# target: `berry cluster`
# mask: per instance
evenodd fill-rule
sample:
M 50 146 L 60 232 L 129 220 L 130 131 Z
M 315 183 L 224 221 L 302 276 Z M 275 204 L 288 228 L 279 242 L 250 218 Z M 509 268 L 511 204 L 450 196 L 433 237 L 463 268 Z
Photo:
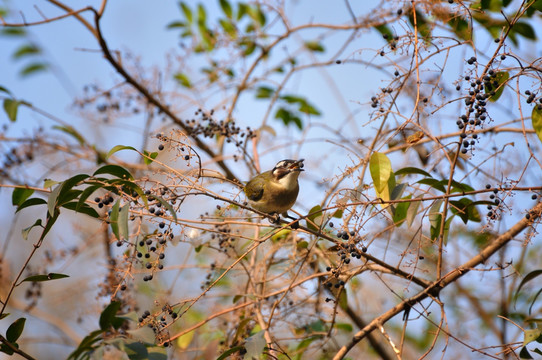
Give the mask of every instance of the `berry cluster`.
M 357 259 L 361 259 L 361 253 L 367 252 L 367 248 L 360 242 L 359 238 L 356 238 L 356 231 L 337 231 L 337 238 L 349 242 L 346 244 L 338 244 L 335 248 L 337 249 L 338 263 L 335 267 L 330 266 L 326 267 L 326 271 L 331 272 L 332 277 L 325 282 L 325 286 L 330 289 L 333 287 L 337 289 L 345 285 L 345 281 L 338 278 L 342 275 L 342 269 L 351 262 L 351 258 Z M 328 226 L 333 227 L 333 223 L 329 222 Z M 333 299 L 326 298 L 326 303 Z M 357 244 L 361 244 L 361 249 L 358 248 Z
M 228 249 L 233 249 L 236 237 L 231 234 L 232 230 L 229 225 L 218 225 L 218 224 L 214 226 L 214 232 L 211 236 L 211 240 L 218 240 L 219 250 L 227 254 Z
M 536 99 L 537 94 L 536 93 L 532 93 L 530 90 L 526 90 L 525 93 L 528 97 L 526 100 L 527 103 L 530 104 L 534 102 L 536 103 L 537 97 Z M 538 98 L 538 100 L 539 103 L 536 105 L 538 110 L 542 110 L 542 97 Z
M 494 203 L 492 204 L 488 204 L 487 207 L 488 211 L 487 216 L 490 220 L 497 220 L 499 217 L 502 210 L 502 201 L 497 195 L 499 191 L 497 188 L 493 188 L 493 193 L 489 195 L 490 200 Z M 486 189 L 489 190 L 493 187 L 490 184 L 486 184 Z
M 221 136 L 225 137 L 227 143 L 234 143 L 237 147 L 241 147 L 243 144 L 243 138 L 250 139 L 256 137 L 255 132 L 249 127 L 244 130 L 237 126 L 234 120 L 225 121 L 223 120 L 217 120 L 213 118 L 214 110 L 212 110 L 208 113 L 205 113 L 202 109 L 198 109 L 195 113 L 195 116 L 199 116 L 200 120 L 193 119 L 185 120 L 185 126 L 193 137 L 201 135 L 205 138 L 213 138 L 217 136 Z
M 166 304 L 162 308 L 162 312 L 152 317 L 149 310 L 145 310 L 142 315 L 138 319 L 140 326 L 146 325 L 152 329 L 158 342 L 164 342 L 164 346 L 168 347 L 170 342 L 166 341 L 169 337 L 168 331 L 165 329 L 168 325 L 168 316 L 172 322 L 177 319 L 178 315 L 172 308 L 172 307 Z
M 495 70 L 491 69 L 481 78 L 472 78 L 468 75 L 464 77 L 465 81 L 469 82 L 469 95 L 465 100 L 465 105 L 467 106 L 466 113 L 460 116 L 456 123 L 460 130 L 467 128 L 469 131 L 464 131 L 461 135 L 462 142 L 461 143 L 462 148 L 461 151 L 464 155 L 470 150 L 472 151 L 479 136 L 474 133 L 476 127 L 481 127 L 488 117 L 486 106 L 488 99 L 496 94 L 496 91 L 501 85 L 497 79 L 498 74 Z M 473 65 L 477 61 L 475 57 L 472 57 L 467 60 L 468 65 Z M 461 91 L 461 86 L 457 85 L 456 89 Z
M 213 278 L 213 274 L 215 273 L 216 267 L 216 262 L 215 264 L 214 262 L 210 264 L 210 272 L 206 275 L 206 279 L 204 283 L 200 287 L 201 290 L 203 290 L 208 287 L 209 287 L 211 283 Z

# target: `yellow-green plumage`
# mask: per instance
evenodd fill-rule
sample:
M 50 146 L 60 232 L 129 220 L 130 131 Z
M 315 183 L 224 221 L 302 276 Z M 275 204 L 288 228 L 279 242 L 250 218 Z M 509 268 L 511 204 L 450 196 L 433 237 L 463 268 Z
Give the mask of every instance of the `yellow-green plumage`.
M 259 211 L 270 214 L 281 214 L 285 213 L 295 204 L 299 191 L 298 177 L 300 173 L 303 160 L 296 161 L 294 160 L 283 160 L 277 164 L 273 170 L 268 171 L 256 176 L 248 182 L 244 188 L 244 191 L 249 201 L 250 206 Z

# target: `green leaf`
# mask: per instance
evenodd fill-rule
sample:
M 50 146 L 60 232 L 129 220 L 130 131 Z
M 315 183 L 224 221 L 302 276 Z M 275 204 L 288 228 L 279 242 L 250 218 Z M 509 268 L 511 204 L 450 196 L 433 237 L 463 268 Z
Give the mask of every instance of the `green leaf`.
M 84 207 L 85 202 L 88 198 L 93 193 L 97 190 L 103 187 L 103 185 L 91 185 L 84 189 L 80 195 L 79 196 L 78 204 L 77 205 L 75 211 L 79 211 L 79 210 L 83 205 Z
M 15 122 L 17 118 L 18 107 L 20 104 L 20 102 L 12 99 L 4 99 L 3 104 L 3 106 L 4 110 L 8 117 L 10 121 Z
M 236 346 L 229 349 L 220 355 L 216 360 L 223 360 L 227 358 L 231 355 L 235 353 L 245 349 L 244 346 Z
M 399 183 L 401 184 L 397 184 L 392 190 L 390 198 L 392 200 L 397 200 L 401 198 L 405 190 L 408 186 L 406 183 Z
M 388 188 L 388 182 L 392 174 L 392 170 L 391 163 L 387 156 L 382 153 L 375 152 L 371 155 L 369 164 L 371 176 L 374 184 L 375 190 L 378 194 L 385 192 Z M 389 192 L 387 198 L 382 200 L 389 200 Z
M 147 205 L 147 197 L 144 193 L 142 189 L 135 183 L 131 181 L 118 179 L 117 179 L 106 180 L 109 184 L 122 187 L 124 192 L 129 195 L 132 195 L 133 192 L 136 192 L 139 197 L 141 197 L 146 207 Z
M 219 19 L 219 22 L 223 29 L 225 33 L 229 35 L 231 38 L 235 39 L 237 36 L 237 29 L 231 20 L 223 19 Z
M 533 28 L 530 24 L 523 22 L 518 22 L 516 23 L 515 23 L 512 29 L 514 31 L 518 33 L 524 37 L 530 40 L 536 40 L 537 38 L 535 32 Z
M 113 233 L 116 237 L 119 241 L 120 240 L 119 231 L 119 226 L 118 219 L 119 215 L 120 199 L 118 199 L 111 209 L 111 212 L 109 216 L 110 221 L 110 225 Z
M 146 165 L 148 165 L 152 163 L 154 159 L 156 159 L 158 152 L 154 152 L 150 153 L 148 151 L 144 150 L 143 153 L 145 155 L 143 160 Z
M 120 339 L 115 339 L 120 342 L 118 343 L 123 345 L 124 351 L 130 360 L 151 360 L 151 357 L 145 344 L 136 340 L 128 339 L 122 339 L 118 338 Z
M 185 17 L 189 24 L 192 24 L 193 22 L 193 17 L 192 10 L 187 6 L 185 2 L 180 2 L 180 6 L 183 13 Z
M 124 149 L 132 150 L 138 152 L 135 148 L 131 146 L 117 145 L 111 149 L 105 157 L 106 160 L 115 153 L 121 150 L 126 150 Z
M 112 301 L 102 312 L 100 316 L 99 323 L 100 329 L 103 331 L 109 331 L 111 326 L 115 329 L 119 329 L 123 324 L 125 320 L 121 318 L 116 316 L 121 306 L 121 302 L 117 301 Z
M 43 71 L 47 69 L 48 65 L 44 63 L 31 63 L 25 67 L 20 71 L 20 75 L 24 77 L 34 74 L 34 73 Z
M 443 200 L 436 200 L 432 206 L 431 207 L 428 213 L 428 218 L 432 227 L 435 228 L 439 228 L 440 226 L 440 221 L 442 217 L 442 215 L 440 212 L 440 208 L 442 204 Z
M 533 8 L 537 10 L 542 12 L 542 0 L 537 0 L 530 6 Z
M 261 27 L 265 26 L 266 22 L 266 18 L 265 14 L 262 10 L 259 4 L 256 7 L 256 13 L 255 11 L 257 21 Z
M 84 180 L 85 180 L 90 177 L 89 175 L 85 174 L 78 174 L 62 182 L 62 197 L 67 192 L 71 190 L 73 187 L 77 185 Z
M 395 174 L 397 176 L 413 174 L 417 174 L 425 176 L 429 178 L 432 178 L 432 176 L 427 172 L 421 169 L 414 167 L 406 167 L 396 171 Z
M 181 21 L 172 21 L 174 22 L 170 22 L 166 27 L 167 29 L 182 28 L 186 26 L 186 23 Z
M 395 204 L 395 210 L 393 214 L 393 220 L 395 225 L 399 227 L 405 220 L 407 216 L 409 207 L 410 207 L 411 203 L 409 202 L 403 202 L 401 203 Z M 407 196 L 402 199 L 411 199 L 411 195 Z
M 265 331 L 262 330 L 247 338 L 245 343 L 246 355 L 247 359 L 251 359 L 255 358 L 258 359 L 264 350 L 266 343 L 264 336 Z
M 32 44 L 26 44 L 21 46 L 17 49 L 13 55 L 13 59 L 18 59 L 25 56 L 38 54 L 42 51 L 39 48 Z
M 62 274 L 58 273 L 48 273 L 50 274 L 42 275 L 38 275 L 30 276 L 22 280 L 21 283 L 24 282 L 41 282 L 60 279 L 69 277 L 69 275 Z
M 9 95 L 11 95 L 11 92 L 6 88 L 2 86 L 0 86 L 0 92 L 4 92 L 8 94 Z
M 315 341 L 319 337 L 313 336 L 307 338 L 302 340 L 296 347 L 296 355 L 297 355 L 294 359 L 294 360 L 298 360 L 302 359 L 302 356 L 311 343 Z
M 256 98 L 263 99 L 271 98 L 273 95 L 275 91 L 273 88 L 265 86 L 261 86 L 257 88 L 256 93 Z
M 76 212 L 88 215 L 94 218 L 99 218 L 100 216 L 95 209 L 86 204 L 84 204 L 80 205 L 78 201 L 73 201 L 75 202 L 67 202 L 60 205 L 64 208 L 75 211 Z
M 55 212 L 55 209 L 70 201 L 79 196 L 83 192 L 79 190 L 73 191 L 71 189 L 80 182 L 88 178 L 90 175 L 83 174 L 79 174 L 72 177 L 56 186 L 50 194 L 47 203 L 50 216 L 53 216 Z
M 68 125 L 64 126 L 53 126 L 53 129 L 56 129 L 64 132 L 70 135 L 76 139 L 79 143 L 80 145 L 84 145 L 86 142 L 82 135 L 78 132 L 71 126 Z
M 22 36 L 26 35 L 26 31 L 23 28 L 19 27 L 4 27 L 1 32 L 3 35 L 14 36 Z
M 40 226 L 42 225 L 42 221 L 41 219 L 37 219 L 34 224 L 29 227 L 26 228 L 22 230 L 22 236 L 24 240 L 27 240 L 30 232 L 35 226 Z
M 346 288 L 343 287 L 340 292 L 338 301 L 339 305 L 342 310 L 347 311 L 348 307 L 347 300 L 348 302 L 347 292 Z
M 464 19 L 455 14 L 450 15 L 450 19 L 447 24 L 451 27 L 454 32 L 460 39 L 468 41 L 472 40 L 472 30 L 470 27 L 468 22 Z
M 46 203 L 48 202 L 43 199 L 39 198 L 30 198 L 22 203 L 17 209 L 16 212 L 18 212 L 23 209 L 27 207 L 44 204 L 48 204 Z
M 454 180 L 452 180 L 451 184 L 452 186 L 451 193 L 458 192 L 469 192 L 474 191 L 474 187 L 473 189 L 470 185 L 464 183 L 460 183 Z M 448 184 L 448 180 L 441 180 L 441 184 L 444 186 Z
M 351 332 L 353 331 L 353 327 L 351 324 L 345 323 L 335 323 L 334 327 L 345 332 Z
M 532 126 L 538 137 L 541 142 L 542 142 L 542 106 L 540 110 L 536 105 L 533 109 L 531 116 L 532 118 Z
M 281 119 L 284 125 L 288 126 L 291 124 L 295 124 L 301 131 L 303 128 L 303 126 L 301 118 L 300 118 L 285 108 L 281 107 L 277 110 L 277 111 L 275 115 L 275 119 Z
M 187 75 L 183 73 L 177 73 L 174 75 L 174 79 L 182 86 L 186 88 L 191 88 L 192 86 L 191 82 Z
M 420 35 L 425 39 L 429 39 L 431 36 L 431 28 L 426 18 L 421 12 L 416 9 L 415 12 L 416 17 L 416 21 L 414 20 L 414 16 L 412 12 L 409 15 L 409 20 L 410 24 L 414 27 L 416 22 L 417 26 L 417 30 Z
M 531 342 L 536 340 L 541 334 L 542 333 L 541 330 L 537 329 L 527 329 L 525 330 L 524 331 L 524 337 L 523 346 L 525 346 Z
M 466 225 L 468 221 L 476 222 L 480 222 L 481 218 L 479 213 L 475 206 L 473 201 L 467 198 L 462 198 L 459 200 L 451 200 L 449 204 L 452 204 L 451 212 L 454 214 L 459 216 Z
M 15 188 L 12 194 L 12 205 L 17 206 L 19 206 L 25 201 L 34 193 L 34 189 L 24 188 Z
M 230 3 L 226 0 L 220 0 L 220 5 L 225 15 L 230 19 L 232 18 L 233 14 L 232 8 Z
M 318 230 L 318 225 L 322 224 L 315 220 L 318 218 L 322 219 L 322 215 L 321 206 L 319 205 L 315 205 L 317 206 L 314 206 L 309 210 L 306 222 L 306 226 L 310 229 L 316 231 Z M 317 226 L 313 225 L 314 222 Z
M 418 213 L 418 209 L 421 203 L 421 201 L 415 201 L 411 202 L 407 212 L 406 218 L 407 224 L 409 228 L 411 227 L 415 218 Z M 421 195 L 416 197 L 416 199 L 420 199 L 424 197 Z
M 192 341 L 195 334 L 195 331 L 191 331 L 189 332 L 184 334 L 179 337 L 176 341 L 176 345 L 182 350 L 186 350 Z
M 287 229 L 281 229 L 272 236 L 271 239 L 273 242 L 277 242 L 285 239 L 291 232 L 291 230 Z
M 238 4 L 237 18 L 238 22 L 242 17 L 248 13 L 248 6 L 246 3 L 240 2 Z
M 129 225 L 128 227 L 129 209 L 130 209 L 129 204 L 125 204 L 120 210 L 118 219 L 119 223 L 119 232 L 120 238 L 118 239 L 128 239 L 129 237 Z
M 243 50 L 243 56 L 245 56 L 245 57 L 250 55 L 254 52 L 256 48 L 256 44 L 254 41 L 247 39 L 243 39 L 239 44 L 240 48 L 244 49 Z
M 325 50 L 323 46 L 317 41 L 306 41 L 305 44 L 304 44 L 307 49 L 314 52 L 325 52 Z
M 520 358 L 523 359 L 533 359 L 533 358 L 528 351 L 525 345 L 521 350 L 519 354 Z
M 24 328 L 26 319 L 24 318 L 19 318 L 11 324 L 7 330 L 6 334 L 6 338 L 8 342 L 12 343 L 16 343 L 17 339 L 18 340 L 22 333 Z
M 303 97 L 295 95 L 289 94 L 285 95 L 280 96 L 280 99 L 285 101 L 290 104 L 292 104 L 296 103 L 300 104 L 306 101 Z
M 491 93 L 491 91 L 495 91 L 494 95 L 493 95 L 489 97 L 489 101 L 494 102 L 498 100 L 502 94 L 504 90 L 505 86 L 505 84 L 508 80 L 510 76 L 508 72 L 497 72 L 495 75 L 494 81 L 497 81 L 499 85 L 497 89 L 495 89 L 492 87 L 488 89 L 487 85 L 484 89 L 485 93 Z
M 374 27 L 377 31 L 383 35 L 383 36 L 388 42 L 392 41 L 394 37 L 393 33 L 390 28 L 386 25 L 376 25 L 378 26 L 374 26 Z
M 431 178 L 426 178 L 418 181 L 415 183 L 428 185 L 431 187 L 442 192 L 446 192 L 446 190 L 444 186 L 441 181 Z
M 146 326 L 145 327 L 141 327 L 133 330 L 127 330 L 127 331 L 134 340 L 149 344 L 154 343 L 155 339 L 155 335 L 153 331 L 153 330 Z M 121 315 L 119 317 L 123 318 L 125 317 Z
M 132 175 L 129 171 L 122 167 L 117 165 L 105 165 L 94 172 L 93 176 L 100 174 L 110 174 L 115 176 L 121 179 L 133 179 Z
M 95 343 L 98 342 L 101 338 L 102 332 L 103 334 L 102 330 L 97 330 L 92 332 L 84 338 L 76 349 L 69 355 L 68 359 L 73 359 L 73 360 L 77 359 L 81 359 L 81 355 L 85 352 L 91 351 L 93 347 L 91 346 Z
M 52 180 L 50 179 L 44 179 L 44 187 L 46 188 L 50 188 L 52 189 L 54 185 L 60 184 L 62 182 Z
M 531 272 L 524 277 L 518 287 L 515 293 L 516 298 L 522 287 L 529 282 L 534 279 L 541 275 L 542 275 L 542 269 L 538 269 Z
M 52 191 L 49 195 L 49 197 L 47 201 L 48 212 L 51 217 L 53 217 L 55 213 L 55 210 L 58 206 L 58 197 L 62 188 L 62 184 L 58 184 Z
M 206 16 L 207 15 L 206 12 L 205 8 L 201 3 L 197 5 L 197 22 L 199 25 L 203 25 L 205 24 L 207 19 Z
M 306 101 L 299 105 L 299 111 L 306 114 L 319 116 L 321 115 L 320 111 L 316 109 L 313 105 Z

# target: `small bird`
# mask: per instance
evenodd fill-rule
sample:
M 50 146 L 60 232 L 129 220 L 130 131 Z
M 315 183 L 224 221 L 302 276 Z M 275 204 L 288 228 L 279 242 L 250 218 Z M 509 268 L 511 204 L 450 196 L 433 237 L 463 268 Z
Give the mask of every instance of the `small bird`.
M 265 172 L 254 177 L 247 183 L 243 189 L 249 201 L 250 206 L 259 211 L 275 216 L 275 222 L 279 221 L 278 215 L 281 214 L 285 217 L 291 218 L 286 212 L 295 204 L 299 191 L 298 177 L 303 168 L 303 163 L 304 159 L 296 160 L 290 160 L 286 159 L 278 162 L 273 169 Z

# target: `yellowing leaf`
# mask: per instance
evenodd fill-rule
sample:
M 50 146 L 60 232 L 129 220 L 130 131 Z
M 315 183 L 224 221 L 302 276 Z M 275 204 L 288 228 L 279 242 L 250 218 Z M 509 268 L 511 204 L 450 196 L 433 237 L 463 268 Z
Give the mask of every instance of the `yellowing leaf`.
M 193 339 L 194 335 L 194 331 L 191 331 L 181 336 L 177 339 L 177 345 L 180 349 L 184 350 L 187 349 Z
M 538 136 L 539 139 L 542 143 L 542 109 L 539 109 L 537 105 L 533 108 L 532 115 L 532 124 L 533 128 Z

